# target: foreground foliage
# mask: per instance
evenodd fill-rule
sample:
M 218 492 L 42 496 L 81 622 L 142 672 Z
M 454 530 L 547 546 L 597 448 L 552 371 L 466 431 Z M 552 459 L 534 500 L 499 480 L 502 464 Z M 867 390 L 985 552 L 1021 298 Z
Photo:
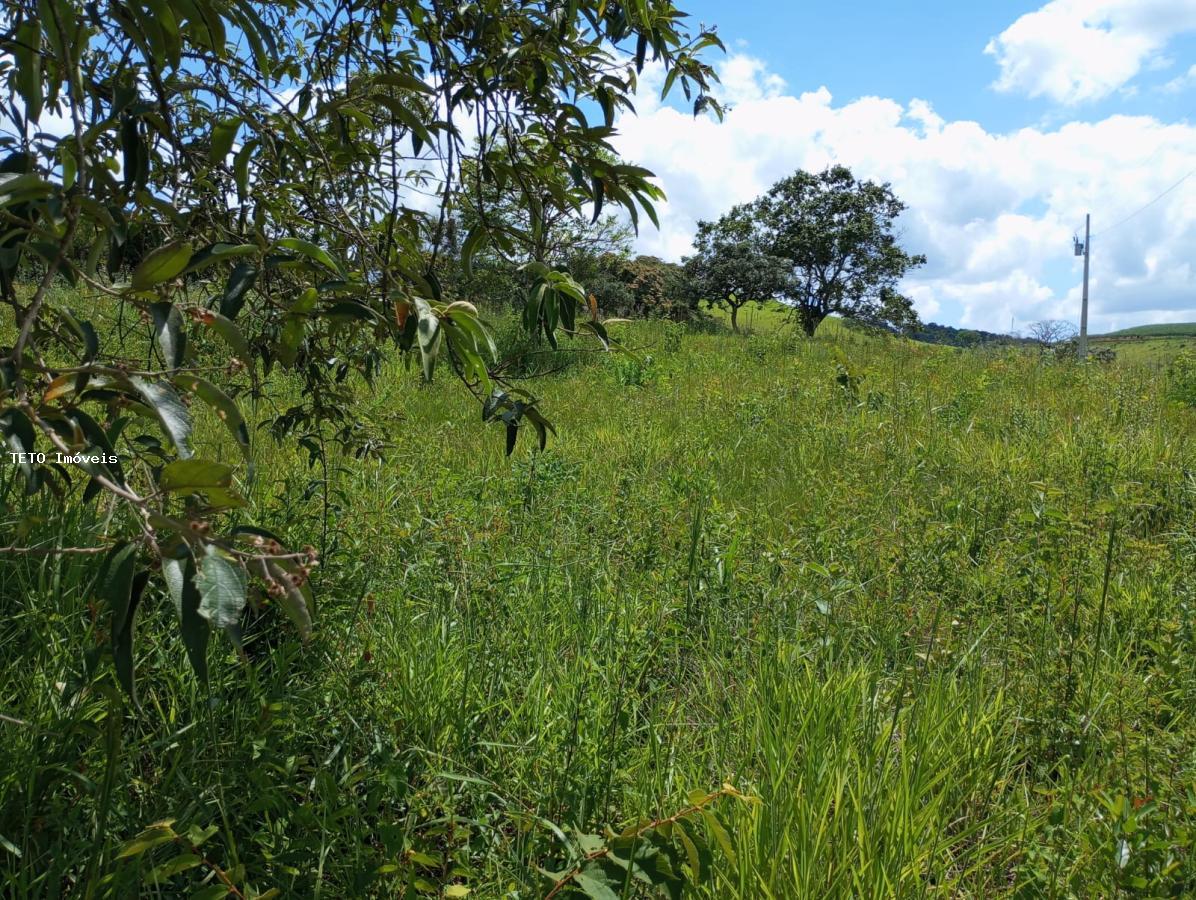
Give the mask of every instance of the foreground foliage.
M 302 636 L 309 636 L 316 603 L 309 581 L 320 554 L 277 531 L 241 521 L 255 473 L 257 435 L 291 440 L 327 469 L 338 452 L 380 457 L 387 437 L 363 426 L 353 381 L 375 381 L 391 348 L 419 361 L 424 382 L 448 368 L 504 433 L 507 453 L 530 430 L 542 449 L 552 428 L 532 394 L 506 381 L 493 336 L 469 299 L 445 290 L 436 272 L 460 206 L 469 225 L 452 260 L 467 276 L 477 250 L 494 245 L 510 259 L 524 243 L 525 330 L 556 347 L 558 335 L 587 333 L 609 343 L 598 313 L 571 276 L 548 265 L 545 235 L 617 207 L 635 223 L 663 196 L 647 170 L 620 161 L 610 145 L 616 114 L 631 109 L 638 75 L 651 60 L 692 101 L 694 114 L 719 108 L 706 91 L 714 73 L 698 54 L 720 43 L 712 32 L 689 33 L 669 0 L 448 4 L 418 0 L 332 4 L 303 0 L 186 0 L 177 4 L 19 0 L 6 6 L 0 37 L 0 298 L 11 314 L 0 325 L 0 438 L 15 454 L 25 493 L 52 492 L 57 516 L 87 516 L 101 494 L 121 501 L 104 512 L 106 544 L 73 549 L 102 558 L 97 568 L 114 662 L 124 691 L 137 703 L 132 655 L 141 599 L 151 581 L 170 589 L 191 663 L 202 683 L 210 634 L 221 629 L 240 645 L 243 609 L 258 594 L 283 608 Z M 198 421 L 208 415 L 226 428 L 226 441 L 195 450 Z M 302 384 L 281 406 L 274 384 L 280 373 Z M 327 549 L 327 486 L 320 549 Z M 31 551 L 16 534 L 8 552 Z M 0 497 L 9 502 L 17 486 L 8 480 Z M 505 221 L 513 205 L 527 214 Z
M 662 322 L 619 327 L 642 361 L 635 378 L 620 358 L 575 353 L 567 371 L 534 382 L 556 412 L 561 438 L 542 453 L 506 458 L 462 395 L 417 389 L 420 375 L 386 366 L 374 392 L 354 390 L 369 421 L 401 421 L 387 461 L 347 458 L 328 465 L 329 549 L 314 579 L 321 623 L 308 644 L 270 624 L 281 612 L 270 605 L 245 625 L 245 663 L 222 644 L 209 647 L 209 686 L 199 686 L 171 633 L 177 613 L 157 578 L 145 588 L 133 656 L 143 712 L 123 710 L 114 676 L 83 651 L 109 642 L 93 566 L 73 557 L 8 557 L 0 561 L 0 884 L 5 895 L 189 893 L 220 881 L 208 860 L 246 892 L 336 896 L 541 896 L 603 849 L 628 863 L 638 851 L 618 841 L 679 814 L 726 782 L 751 799 L 712 801 L 728 847 L 702 815 L 685 817 L 705 879 L 685 896 L 1182 896 L 1195 890 L 1196 777 L 1191 754 L 1196 687 L 1194 415 L 1151 370 L 1078 364 L 1014 350 L 964 353 L 826 329 L 810 342 L 787 330 L 735 340 Z M 286 443 L 260 456 L 246 521 L 318 544 L 324 520 L 323 465 Z M 30 546 L 77 545 L 104 533 L 106 506 L 61 515 L 39 494 L 2 514 Z M 593 865 L 615 896 L 650 896 L 654 887 L 617 862 Z M 163 842 L 134 855 L 128 843 L 164 819 Z M 693 871 L 682 838 L 671 839 L 670 873 Z M 197 449 L 224 440 L 216 421 L 198 430 Z M 280 383 L 280 405 L 304 389 L 297 379 Z

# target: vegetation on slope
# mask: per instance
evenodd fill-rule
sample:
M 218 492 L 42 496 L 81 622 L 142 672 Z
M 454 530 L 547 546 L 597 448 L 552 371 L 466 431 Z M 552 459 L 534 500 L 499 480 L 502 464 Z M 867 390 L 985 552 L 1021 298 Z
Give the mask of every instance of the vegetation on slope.
M 269 602 L 246 632 L 247 661 L 214 644 L 206 690 L 189 673 L 170 602 L 157 587 L 146 597 L 135 658 L 143 713 L 126 719 L 112 711 L 113 677 L 94 662 L 107 622 L 95 612 L 93 568 L 74 556 L 0 559 L 0 711 L 0 867 L 6 894 L 43 894 L 87 884 L 93 861 L 98 892 L 127 897 L 139 882 L 172 894 L 199 887 L 209 868 L 154 869 L 190 851 L 171 841 L 119 860 L 121 844 L 161 818 L 201 838 L 203 856 L 244 883 L 303 896 L 538 896 L 547 890 L 539 868 L 561 873 L 578 835 L 678 814 L 700 792 L 729 782 L 756 802 L 717 801 L 729 832 L 727 849 L 708 831 L 706 896 L 1101 895 L 1116 889 L 1164 896 L 1192 891 L 1194 669 L 1193 413 L 1163 397 L 1163 382 L 1134 367 L 1081 366 L 1015 351 L 958 353 L 839 329 L 796 340 L 791 329 L 740 339 L 660 322 L 623 326 L 639 357 L 561 354 L 571 367 L 535 384 L 556 412 L 561 437 L 545 451 L 506 457 L 460 395 L 418 388 L 413 374 L 387 366 L 373 391 L 353 390 L 369 422 L 396 422 L 385 460 L 337 458 L 325 472 L 286 442 L 263 452 L 250 496 L 253 521 L 319 546 L 327 524 L 327 565 L 313 573 L 320 619 L 310 645 L 269 624 L 280 612 Z M 41 494 L 4 513 L 29 545 L 88 544 L 106 527 L 100 510 L 59 517 Z
M 1145 325 L 1122 329 L 1097 336 L 1097 338 L 1109 338 L 1135 336 L 1196 336 L 1196 323 L 1161 323 L 1159 324 Z

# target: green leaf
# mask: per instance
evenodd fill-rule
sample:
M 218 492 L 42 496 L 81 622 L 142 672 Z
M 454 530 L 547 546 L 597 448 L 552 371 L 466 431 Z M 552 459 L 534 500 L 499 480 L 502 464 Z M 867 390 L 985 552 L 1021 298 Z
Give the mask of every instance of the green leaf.
M 212 165 L 222 165 L 231 151 L 237 133 L 243 122 L 239 116 L 219 122 L 212 127 L 209 160 Z
M 548 283 L 540 279 L 529 292 L 524 311 L 524 327 L 529 334 L 533 334 L 537 331 L 540 318 L 541 309 L 548 291 Z
M 180 368 L 184 361 L 186 346 L 186 338 L 181 314 L 172 302 L 159 302 L 151 305 L 150 310 L 154 328 L 154 339 L 166 367 L 170 369 Z
M 120 859 L 135 857 L 159 845 L 173 841 L 177 836 L 172 827 L 174 820 L 164 820 L 148 827 L 135 837 L 126 842 L 115 858 Z
M 32 424 L 25 414 L 18 409 L 10 408 L 0 416 L 0 431 L 13 453 L 28 453 L 34 451 L 34 430 Z M 28 462 L 16 462 L 26 481 L 26 490 L 30 493 L 36 490 L 39 484 L 39 472 Z
M 203 685 L 208 684 L 207 649 L 211 630 L 208 622 L 199 612 L 201 597 L 195 584 L 196 570 L 193 558 L 188 551 L 183 561 L 169 556 L 162 559 L 162 573 L 179 616 L 183 643 L 193 670 Z
M 218 242 L 209 245 L 195 253 L 184 271 L 184 275 L 198 272 L 213 264 L 227 260 L 257 255 L 261 250 L 256 244 L 234 244 L 223 242 Z
M 187 827 L 186 834 L 188 840 L 193 847 L 200 847 L 219 831 L 219 826 L 215 825 L 209 825 L 205 827 L 201 827 L 193 823 Z
M 609 857 L 613 862 L 629 871 L 633 877 L 642 882 L 657 886 L 671 886 L 675 892 L 684 886 L 684 879 L 678 870 L 680 860 L 668 837 L 663 833 L 666 828 L 671 833 L 673 823 L 665 822 L 656 828 L 638 836 L 616 838 L 610 842 L 611 853 Z
M 55 186 L 34 174 L 29 173 L 9 172 L 0 172 L 0 207 L 7 206 L 37 198 L 52 195 L 55 191 Z
M 383 95 L 373 97 L 374 102 L 382 106 L 394 115 L 397 120 L 406 127 L 413 137 L 413 146 L 417 141 L 420 146 L 432 143 L 432 137 L 424 123 L 421 113 L 394 98 Z M 415 155 L 419 155 L 417 150 Z
M 234 488 L 214 488 L 205 489 L 204 493 L 207 499 L 209 506 L 216 509 L 241 508 L 247 506 L 247 502 Z
M 200 564 L 195 584 L 200 596 L 198 613 L 216 628 L 226 628 L 237 624 L 247 599 L 247 579 L 244 571 L 240 566 L 224 556 L 221 550 L 210 544 L 205 547 L 205 555 Z
M 234 267 L 227 282 L 225 292 L 220 301 L 220 314 L 230 321 L 234 320 L 243 306 L 246 294 L 256 281 L 258 274 L 258 269 L 254 264 L 247 262 L 241 262 Z
M 191 458 L 186 460 L 175 460 L 165 466 L 159 476 L 159 486 L 162 490 L 170 492 L 190 492 L 211 487 L 226 488 L 232 484 L 233 467 L 227 464 Z
M 293 365 L 297 359 L 299 346 L 303 341 L 305 334 L 305 318 L 300 315 L 290 314 L 285 317 L 276 347 L 278 358 L 287 366 Z
M 733 866 L 736 862 L 736 856 L 728 833 L 715 814 L 708 809 L 702 808 L 701 813 L 708 828 L 713 834 L 724 854 Z
M 24 105 L 27 118 L 31 122 L 37 122 L 40 117 L 44 99 L 42 76 L 41 31 L 37 18 L 24 20 L 16 29 L 15 39 L 9 46 L 16 63 L 14 79 Z
M 412 74 L 391 71 L 373 76 L 374 84 L 397 87 L 402 90 L 413 91 L 428 94 L 433 93 L 433 88 L 425 82 Z
M 71 310 L 58 309 L 58 314 L 61 319 L 80 341 L 83 345 L 84 351 L 80 361 L 86 363 L 92 361 L 98 353 L 99 347 L 98 335 L 90 322 L 78 319 Z
M 591 860 L 574 877 L 573 881 L 590 900 L 619 900 L 624 882 L 623 872 L 616 866 L 609 864 L 604 865 L 602 860 Z
M 596 98 L 603 111 L 605 124 L 606 128 L 611 128 L 614 123 L 614 118 L 615 112 L 613 99 L 608 88 L 604 87 L 599 87 L 595 93 Z
M 144 290 L 175 277 L 182 273 L 191 259 L 193 248 L 189 243 L 179 241 L 158 248 L 147 255 L 134 271 L 131 279 L 133 288 L 137 290 Z
M 541 452 L 546 448 L 547 438 L 547 433 L 551 431 L 554 437 L 557 433 L 552 423 L 542 416 L 536 408 L 532 406 L 527 406 L 524 411 L 525 418 L 531 421 L 537 432 L 539 439 L 539 445 Z
M 361 303 L 349 301 L 342 301 L 333 304 L 325 309 L 321 310 L 321 315 L 327 318 L 345 321 L 361 321 L 376 322 L 380 320 L 378 313 Z
M 702 880 L 702 873 L 701 858 L 694 840 L 689 834 L 684 822 L 680 820 L 676 823 L 676 832 L 680 839 L 685 851 L 693 880 L 698 881 Z
M 148 578 L 148 570 L 136 574 L 137 544 L 123 542 L 113 547 L 106 557 L 103 568 L 102 591 L 111 611 L 112 619 L 111 637 L 114 660 L 118 681 L 136 706 L 137 700 L 134 676 L 133 651 L 133 640 L 136 611 Z
M 123 629 L 128 616 L 132 585 L 135 572 L 137 545 L 123 540 L 114 546 L 105 557 L 102 567 L 101 593 L 112 613 L 112 630 L 114 634 Z
M 489 235 L 483 226 L 478 225 L 471 230 L 463 243 L 461 253 L 461 262 L 463 273 L 466 278 L 472 277 L 472 260 L 474 255 L 489 239 Z
M 244 202 L 248 195 L 249 179 L 249 165 L 254 152 L 260 143 L 256 138 L 245 143 L 235 156 L 233 169 L 239 202 Z
M 156 884 L 169 878 L 200 865 L 202 861 L 201 857 L 193 853 L 183 853 L 152 869 L 144 876 L 143 881 Z
M 237 442 L 246 461 L 252 467 L 250 440 L 248 428 L 236 402 L 212 383 L 193 375 L 177 375 L 174 381 L 180 388 L 197 396 L 213 409 L 217 416 Z
M 131 376 L 129 380 L 133 387 L 155 414 L 174 445 L 180 457 L 187 460 L 192 454 L 189 443 L 192 426 L 192 420 L 189 412 L 170 383 L 149 381 L 139 376 Z
M 593 216 L 591 224 L 596 223 L 600 216 L 603 208 L 604 200 L 604 190 L 605 186 L 603 181 L 599 176 L 594 176 L 592 183 L 592 187 L 591 194 L 594 206 Z
M 588 320 L 581 323 L 580 327 L 592 332 L 603 345 L 606 349 L 610 350 L 611 342 L 609 336 L 604 326 L 598 322 Z
M 228 896 L 229 890 L 224 884 L 217 882 L 204 887 L 190 896 L 190 900 L 219 900 Z
M 216 332 L 232 350 L 234 356 L 242 362 L 249 368 L 253 367 L 252 354 L 248 343 L 241 331 L 232 321 L 221 314 L 205 311 L 200 320 L 202 324 Z
M 2 834 L 0 834 L 0 848 L 4 849 L 16 857 L 19 858 L 24 855 L 18 846 L 8 839 Z
M 281 546 L 285 546 L 286 542 L 277 534 L 265 528 L 255 525 L 243 524 L 234 526 L 231 530 L 229 534 L 246 539 L 247 537 L 251 544 L 254 537 L 259 537 L 275 541 Z
M 124 425 L 115 426 L 111 436 L 89 415 L 79 408 L 70 410 L 65 417 L 80 429 L 89 444 L 84 455 L 97 455 L 90 452 L 96 448 L 116 460 L 106 465 L 101 463 L 81 463 L 80 467 L 93 476 L 105 475 L 119 484 L 124 484 L 123 470 L 113 444 L 114 437 L 118 437 L 120 428 Z
M 295 237 L 280 238 L 276 243 L 277 247 L 299 253 L 339 275 L 344 276 L 344 272 L 329 252 L 311 242 Z
M 318 298 L 318 292 L 316 288 L 310 287 L 302 291 L 292 304 L 290 308 L 292 312 L 305 315 L 310 313 L 315 309 Z

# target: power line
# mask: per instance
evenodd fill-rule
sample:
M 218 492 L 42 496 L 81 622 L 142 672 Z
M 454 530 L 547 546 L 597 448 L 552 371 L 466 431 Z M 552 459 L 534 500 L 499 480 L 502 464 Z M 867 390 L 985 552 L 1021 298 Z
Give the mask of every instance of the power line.
M 1157 196 L 1133 212 L 1113 224 L 1092 237 L 1098 237 L 1108 233 L 1124 224 L 1161 200 L 1189 179 L 1192 175 L 1196 175 L 1196 169 L 1193 169 Z
M 1181 184 L 1196 174 L 1196 169 L 1194 169 L 1167 189 L 1153 200 L 1144 204 L 1125 217 L 1124 219 L 1120 219 L 1108 227 L 1097 233 L 1092 235 L 1093 238 L 1098 238 L 1103 234 L 1111 232 L 1113 228 L 1119 228 L 1135 216 L 1144 210 L 1152 207 L 1175 189 Z M 1168 140 L 1159 141 L 1159 145 L 1154 148 L 1154 152 L 1136 165 L 1143 169 L 1153 162 L 1156 157 L 1168 146 Z M 1177 124 L 1188 121 L 1192 114 L 1196 114 L 1196 107 L 1187 112 L 1172 124 Z

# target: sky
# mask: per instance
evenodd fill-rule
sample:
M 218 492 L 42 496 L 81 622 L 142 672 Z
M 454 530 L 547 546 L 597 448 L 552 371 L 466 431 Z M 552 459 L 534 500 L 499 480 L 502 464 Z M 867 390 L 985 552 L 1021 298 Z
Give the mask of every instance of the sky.
M 1090 331 L 1098 333 L 1136 324 L 1196 320 L 1196 0 L 1077 0 L 895 3 L 873 0 L 834 4 L 789 2 L 681 0 L 694 22 L 715 25 L 729 52 L 709 55 L 723 82 L 716 92 L 730 107 L 722 122 L 658 99 L 664 73 L 650 66 L 641 80 L 636 114 L 620 117 L 615 145 L 621 154 L 655 171 L 667 195 L 658 232 L 648 224 L 635 249 L 675 261 L 689 253 L 695 225 L 757 196 L 786 174 L 843 163 L 858 176 L 890 183 L 908 208 L 899 221 L 905 247 L 928 256 L 928 264 L 906 278 L 904 288 L 925 321 L 1006 332 L 1045 318 L 1079 321 L 1082 260 L 1074 257 L 1072 239 L 1092 214 Z

